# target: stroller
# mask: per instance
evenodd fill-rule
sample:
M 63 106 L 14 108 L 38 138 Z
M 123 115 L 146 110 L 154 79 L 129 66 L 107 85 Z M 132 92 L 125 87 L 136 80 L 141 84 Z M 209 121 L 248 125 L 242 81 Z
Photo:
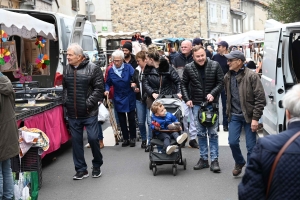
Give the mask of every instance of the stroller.
M 168 164 L 172 164 L 172 168 L 173 174 L 175 177 L 177 174 L 177 165 L 183 165 L 184 170 L 186 170 L 186 166 L 187 162 L 185 158 L 183 160 L 182 155 L 182 153 L 180 145 L 178 145 L 175 139 L 172 139 L 170 145 L 177 145 L 178 147 L 178 151 L 173 153 L 169 155 L 161 153 L 155 152 L 154 151 L 154 146 L 163 146 L 163 141 L 160 140 L 156 138 L 154 133 L 153 131 L 153 136 L 150 142 L 150 146 L 149 157 L 150 160 L 149 165 L 149 169 L 152 170 L 154 176 L 156 176 L 157 172 L 157 165 Z M 180 100 L 172 95 L 165 95 L 157 98 L 154 102 L 159 102 L 163 104 L 166 110 L 174 115 L 182 125 L 183 117 L 183 110 L 181 107 L 181 100 Z M 165 132 L 172 133 L 172 130 L 161 130 L 161 132 Z M 151 110 L 150 112 L 150 116 L 152 116 Z

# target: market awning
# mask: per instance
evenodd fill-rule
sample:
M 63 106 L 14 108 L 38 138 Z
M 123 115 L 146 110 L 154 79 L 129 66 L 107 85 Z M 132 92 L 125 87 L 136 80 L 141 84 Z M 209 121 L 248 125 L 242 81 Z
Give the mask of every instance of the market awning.
M 56 40 L 55 26 L 52 24 L 43 21 L 33 17 L 27 14 L 22 14 L 2 9 L 0 9 L 0 17 L 1 15 L 0 21 L 1 29 L 5 31 L 9 36 L 16 35 L 17 35 L 21 37 L 30 39 L 39 35 L 49 39 Z
M 129 38 L 132 39 L 130 38 L 138 32 L 140 32 L 142 36 L 147 36 L 148 34 L 148 32 L 142 32 L 138 30 L 131 32 L 114 32 L 100 33 L 99 32 L 98 37 L 102 38 L 111 39 Z
M 227 36 L 223 36 L 219 37 L 217 42 L 224 41 L 225 41 L 230 45 L 228 46 L 237 45 L 241 45 L 245 43 L 249 42 L 249 40 L 253 41 L 262 40 L 260 41 L 264 40 L 264 31 L 257 31 L 253 30 L 245 33 L 238 34 Z

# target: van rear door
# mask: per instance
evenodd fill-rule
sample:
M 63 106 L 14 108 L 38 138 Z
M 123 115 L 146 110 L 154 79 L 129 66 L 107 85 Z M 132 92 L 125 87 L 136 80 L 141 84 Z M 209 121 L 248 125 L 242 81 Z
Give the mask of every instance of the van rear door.
M 69 44 L 76 43 L 78 43 L 81 47 L 82 45 L 82 41 L 84 26 L 87 19 L 88 18 L 84 15 L 81 15 L 77 14 L 74 21 L 72 32 L 72 35 L 71 33 Z
M 284 128 L 285 111 L 282 107 L 282 98 L 285 92 L 283 75 L 282 64 L 282 39 L 281 41 L 282 33 L 282 28 L 274 28 L 270 29 L 266 29 L 265 34 L 264 49 L 265 53 L 264 54 L 262 71 L 263 71 L 261 79 L 265 92 L 267 103 L 263 113 L 263 120 L 264 130 L 269 134 L 275 134 L 281 132 Z

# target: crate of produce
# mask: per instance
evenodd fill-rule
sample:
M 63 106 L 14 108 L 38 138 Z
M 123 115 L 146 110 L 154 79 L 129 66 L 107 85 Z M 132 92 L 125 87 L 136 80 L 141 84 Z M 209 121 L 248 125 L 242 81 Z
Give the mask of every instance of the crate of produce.
M 21 158 L 18 155 L 12 158 L 11 159 L 11 167 L 13 172 L 27 172 L 36 171 L 38 172 L 39 180 L 39 189 L 41 188 L 42 184 L 42 162 L 40 154 L 39 156 L 39 151 L 40 147 L 31 147 L 25 155 Z

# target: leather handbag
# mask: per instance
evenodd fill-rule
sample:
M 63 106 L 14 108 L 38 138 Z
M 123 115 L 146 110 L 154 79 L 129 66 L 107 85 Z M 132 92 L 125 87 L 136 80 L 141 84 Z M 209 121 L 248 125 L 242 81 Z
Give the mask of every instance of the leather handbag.
M 274 162 L 273 162 L 269 177 L 268 182 L 266 193 L 266 199 L 268 199 L 269 194 L 271 186 L 274 173 L 275 173 L 276 167 L 281 157 L 289 145 L 296 139 L 300 136 L 300 131 L 298 132 L 291 137 L 284 145 L 280 150 L 275 158 Z

